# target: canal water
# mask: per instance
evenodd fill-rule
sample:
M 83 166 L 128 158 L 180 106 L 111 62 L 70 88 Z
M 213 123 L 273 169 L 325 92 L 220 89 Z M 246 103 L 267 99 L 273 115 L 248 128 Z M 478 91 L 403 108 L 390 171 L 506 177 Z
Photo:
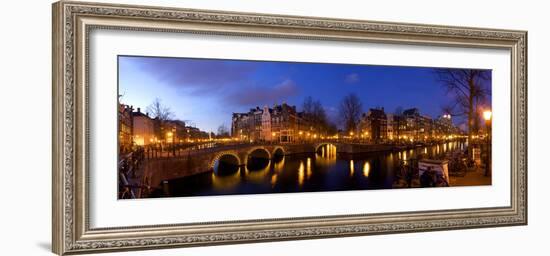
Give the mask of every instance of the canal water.
M 326 145 L 320 148 L 316 153 L 284 156 L 277 159 L 269 160 L 254 159 L 249 165 L 240 167 L 217 164 L 213 171 L 168 181 L 164 187 L 164 191 L 155 196 L 193 196 L 272 193 L 305 192 L 357 190 L 388 189 L 392 188 L 397 169 L 402 161 L 409 161 L 423 154 L 430 158 L 439 158 L 449 151 L 466 148 L 466 143 L 454 141 L 426 147 L 422 147 L 394 152 L 388 151 L 357 155 L 350 155 L 338 154 L 336 147 L 332 145 Z

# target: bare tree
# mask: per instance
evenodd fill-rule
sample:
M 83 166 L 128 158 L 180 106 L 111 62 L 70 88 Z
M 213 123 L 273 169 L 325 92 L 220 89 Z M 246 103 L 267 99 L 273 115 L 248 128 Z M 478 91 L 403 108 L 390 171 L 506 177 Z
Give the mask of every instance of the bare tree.
M 302 106 L 302 110 L 307 114 L 309 114 L 313 113 L 313 109 L 314 101 L 312 97 L 310 96 L 309 96 L 305 98 Z
M 487 70 L 465 69 L 436 69 L 435 72 L 438 79 L 447 90 L 447 92 L 454 95 L 454 101 L 450 104 L 443 107 L 443 111 L 453 116 L 467 116 L 467 124 L 469 137 L 473 134 L 479 126 L 479 118 L 477 107 L 485 102 L 490 93 L 490 88 L 487 88 L 484 82 L 491 80 L 491 73 Z
M 161 121 L 165 121 L 170 119 L 173 115 L 173 113 L 169 107 L 164 106 L 159 98 L 157 98 L 147 107 L 147 111 L 152 117 L 157 119 Z
M 151 115 L 154 118 L 155 132 L 159 137 L 162 137 L 162 132 L 163 126 L 167 120 L 168 120 L 173 117 L 173 112 L 171 111 L 169 107 L 164 106 L 159 98 L 156 98 L 147 108 L 147 113 Z
M 361 102 L 359 98 L 356 94 L 352 93 L 348 95 L 341 101 L 339 110 L 341 118 L 347 132 L 355 131 L 359 122 L 360 115 L 363 111 Z
M 326 112 L 320 101 L 315 101 L 313 107 L 313 115 L 314 117 L 320 125 L 324 125 L 326 122 L 327 117 L 326 116 Z
M 229 131 L 226 125 L 224 124 L 222 124 L 218 127 L 217 132 L 217 136 L 220 137 L 229 137 Z
M 311 96 L 305 98 L 302 108 L 305 114 L 306 119 L 313 125 L 318 132 L 323 133 L 327 133 L 330 129 L 326 114 L 326 112 L 324 108 L 319 100 L 313 100 Z

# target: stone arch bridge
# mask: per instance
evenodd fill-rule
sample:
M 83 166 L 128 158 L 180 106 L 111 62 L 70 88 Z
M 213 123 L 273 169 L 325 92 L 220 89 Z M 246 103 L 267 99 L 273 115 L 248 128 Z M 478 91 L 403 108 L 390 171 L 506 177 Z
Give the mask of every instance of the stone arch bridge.
M 148 176 L 152 186 L 157 186 L 164 180 L 168 180 L 188 176 L 213 170 L 216 163 L 223 162 L 227 164 L 238 166 L 245 166 L 252 158 L 263 159 L 272 159 L 288 155 L 304 153 L 313 153 L 318 151 L 322 146 L 330 144 L 335 145 L 337 153 L 361 153 L 375 151 L 386 150 L 390 148 L 372 147 L 376 145 L 365 145 L 331 142 L 320 142 L 316 143 L 286 144 L 251 144 L 223 145 L 210 148 L 206 148 L 195 150 L 191 150 L 181 156 L 166 158 L 148 159 L 144 165 L 144 175 Z
M 269 160 L 273 159 L 277 157 L 282 157 L 288 154 L 289 148 L 283 145 L 250 145 L 246 147 L 238 147 L 234 148 L 217 150 L 213 153 L 208 156 L 206 160 L 208 164 L 208 169 L 213 169 L 216 163 L 222 161 L 237 166 L 242 166 L 247 165 L 250 159 L 253 158 L 267 159 Z

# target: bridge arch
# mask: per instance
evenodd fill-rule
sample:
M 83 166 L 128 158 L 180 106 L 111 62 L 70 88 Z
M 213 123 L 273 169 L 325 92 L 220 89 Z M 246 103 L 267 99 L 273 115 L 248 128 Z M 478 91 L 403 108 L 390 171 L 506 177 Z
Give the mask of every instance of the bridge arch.
M 246 152 L 244 165 L 248 164 L 248 160 L 251 158 L 260 158 L 271 159 L 271 153 L 264 147 L 254 147 L 252 148 Z
M 247 151 L 246 152 L 246 158 L 255 157 L 271 159 L 271 152 L 264 147 L 253 147 Z
M 338 150 L 337 144 L 329 142 L 324 142 L 316 144 L 314 146 L 314 151 L 317 152 L 322 146 L 331 145 L 335 146 L 337 149 Z
M 213 171 L 216 163 L 220 161 L 226 161 L 231 164 L 236 164 L 234 165 L 241 166 L 242 162 L 239 156 L 236 152 L 232 151 L 224 151 L 216 154 L 210 163 L 210 167 Z
M 274 163 L 278 163 L 282 161 L 284 158 L 286 153 L 284 148 L 280 146 L 275 146 L 272 150 L 271 156 Z
M 284 156 L 285 154 L 286 153 L 284 148 L 280 146 L 276 146 L 273 150 L 271 154 L 272 158 L 275 158 L 277 156 Z

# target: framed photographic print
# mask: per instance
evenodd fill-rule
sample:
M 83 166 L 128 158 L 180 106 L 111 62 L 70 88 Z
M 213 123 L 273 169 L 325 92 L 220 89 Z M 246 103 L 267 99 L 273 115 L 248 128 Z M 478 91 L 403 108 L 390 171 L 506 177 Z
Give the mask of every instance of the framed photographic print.
M 519 31 L 335 19 L 61 1 L 53 5 L 53 252 L 61 254 L 206 245 L 502 226 L 527 224 L 527 32 Z

